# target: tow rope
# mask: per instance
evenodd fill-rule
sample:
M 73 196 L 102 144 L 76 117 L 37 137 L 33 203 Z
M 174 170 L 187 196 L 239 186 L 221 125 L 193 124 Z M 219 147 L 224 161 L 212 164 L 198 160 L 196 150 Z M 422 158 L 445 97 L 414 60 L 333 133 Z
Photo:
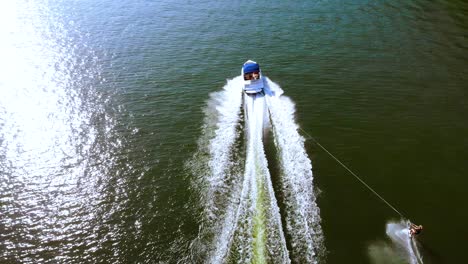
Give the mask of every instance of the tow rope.
M 399 211 L 387 201 L 372 188 L 366 183 L 355 173 L 350 169 L 331 153 L 323 146 L 313 137 L 304 130 L 303 129 L 299 127 L 308 137 L 307 139 L 311 139 L 322 149 L 328 154 L 352 175 L 358 180 L 374 194 L 379 198 L 398 214 L 404 219 L 409 219 L 406 217 Z

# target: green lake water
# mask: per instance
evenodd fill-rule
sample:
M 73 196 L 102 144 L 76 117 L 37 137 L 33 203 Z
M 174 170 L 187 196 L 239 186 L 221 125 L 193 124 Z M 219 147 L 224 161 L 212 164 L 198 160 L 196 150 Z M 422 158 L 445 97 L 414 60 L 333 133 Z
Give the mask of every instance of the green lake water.
M 361 0 L 299 1 L 188 1 L 33 0 L 29 1 L 1 1 L 0 13 L 0 263 L 202 263 L 210 259 L 193 245 L 204 228 L 202 194 L 194 179 L 199 175 L 190 164 L 200 149 L 210 118 L 210 94 L 221 91 L 229 80 L 238 76 L 243 62 L 250 58 L 260 63 L 264 75 L 280 86 L 296 106 L 295 120 L 305 141 L 305 149 L 312 163 L 313 184 L 305 187 L 315 190 L 321 221 L 324 256 L 318 263 L 406 263 L 385 233 L 386 224 L 402 218 L 365 187 L 315 143 L 312 136 L 406 217 L 425 227 L 418 239 L 424 263 L 463 263 L 468 233 L 465 228 L 468 211 L 466 192 L 468 149 L 468 2 L 458 0 L 365 1 Z M 241 162 L 246 161 L 240 146 L 236 158 Z M 202 236 L 207 247 L 214 247 L 212 240 Z M 286 236 L 288 247 L 296 242 Z

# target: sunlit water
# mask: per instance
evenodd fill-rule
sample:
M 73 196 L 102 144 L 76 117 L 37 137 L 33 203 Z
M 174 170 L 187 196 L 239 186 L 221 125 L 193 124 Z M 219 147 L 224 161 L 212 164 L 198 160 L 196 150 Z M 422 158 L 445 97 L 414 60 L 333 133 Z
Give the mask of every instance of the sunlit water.
M 0 45 L 1 58 L 0 134 L 1 154 L 0 159 L 1 177 L 0 186 L 1 200 L 0 215 L 1 238 L 0 248 L 2 260 L 7 262 L 38 263 L 53 260 L 58 262 L 95 261 L 104 257 L 92 255 L 102 250 L 102 243 L 114 243 L 117 233 L 112 226 L 103 235 L 102 230 L 107 224 L 109 210 L 101 205 L 108 203 L 104 190 L 108 188 L 109 174 L 119 173 L 116 168 L 123 139 L 116 137 L 114 117 L 106 111 L 107 97 L 97 89 L 104 80 L 100 75 L 101 70 L 98 59 L 91 48 L 86 48 L 86 39 L 77 32 L 72 23 L 65 25 L 61 17 L 51 11 L 47 5 L 33 2 L 23 3 L 2 3 L 2 41 Z M 109 204 L 109 208 L 115 208 L 114 204 Z

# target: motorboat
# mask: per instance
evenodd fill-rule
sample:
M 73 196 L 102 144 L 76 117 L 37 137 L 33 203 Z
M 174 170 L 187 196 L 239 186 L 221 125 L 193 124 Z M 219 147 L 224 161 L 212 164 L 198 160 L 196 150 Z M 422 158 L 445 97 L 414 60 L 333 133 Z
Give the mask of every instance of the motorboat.
M 264 80 L 261 72 L 260 65 L 256 62 L 251 60 L 247 60 L 243 65 L 242 68 L 241 73 L 244 79 L 244 92 L 248 94 L 255 94 L 263 92 L 264 86 Z

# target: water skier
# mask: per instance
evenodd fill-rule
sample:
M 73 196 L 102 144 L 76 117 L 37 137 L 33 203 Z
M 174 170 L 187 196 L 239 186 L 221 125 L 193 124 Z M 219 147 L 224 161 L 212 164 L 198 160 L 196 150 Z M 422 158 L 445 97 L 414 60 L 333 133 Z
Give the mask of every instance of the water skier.
M 421 233 L 423 229 L 423 226 L 421 225 L 416 225 L 412 223 L 410 225 L 409 232 L 410 238 Z

